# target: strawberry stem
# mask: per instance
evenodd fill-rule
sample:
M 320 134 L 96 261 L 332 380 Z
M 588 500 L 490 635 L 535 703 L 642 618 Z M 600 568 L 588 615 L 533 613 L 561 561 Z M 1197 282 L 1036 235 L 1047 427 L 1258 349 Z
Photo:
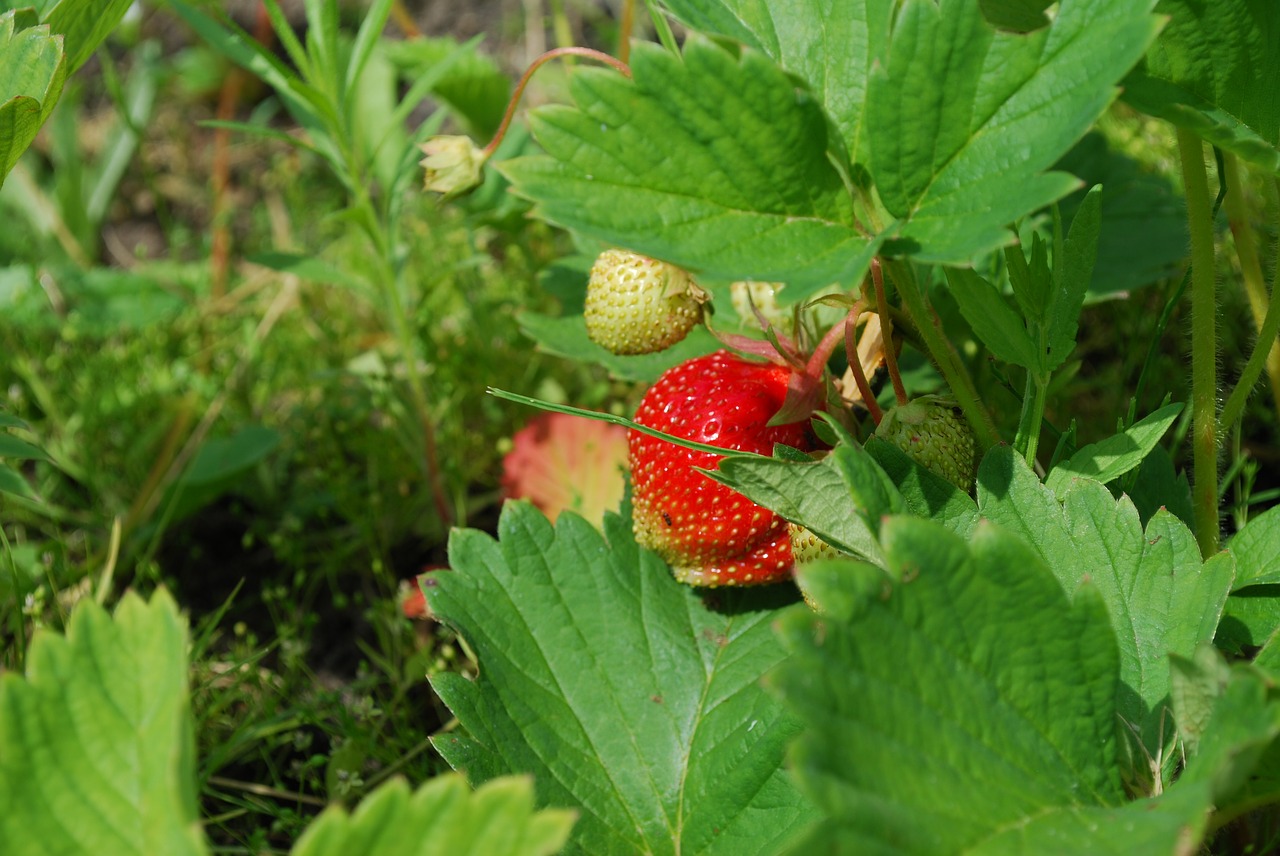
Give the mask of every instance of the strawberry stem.
M 534 72 L 549 60 L 564 56 L 578 56 L 598 61 L 611 66 L 629 78 L 631 77 L 630 67 L 624 62 L 606 53 L 588 48 L 576 46 L 567 46 L 550 50 L 537 57 L 528 67 L 518 82 L 506 110 L 501 123 L 493 138 L 483 150 L 483 154 L 486 159 L 494 153 L 504 138 L 519 102 Z
M 893 341 L 893 326 L 883 281 L 883 275 L 879 258 L 873 258 L 870 269 L 874 287 L 877 309 L 881 321 L 882 329 L 883 351 L 886 367 L 893 386 L 898 407 L 908 403 L 908 398 L 897 363 L 897 356 Z
M 850 311 L 850 316 L 855 319 L 854 323 L 846 324 L 844 330 L 845 344 L 849 367 L 863 403 L 869 412 L 877 428 L 883 418 L 883 412 L 874 397 L 865 374 L 857 347 L 856 317 L 861 314 L 865 307 L 864 303 L 860 299 Z
M 1000 442 L 1000 437 L 990 414 L 982 403 L 972 378 L 941 327 L 941 321 L 929 305 L 908 264 L 901 260 L 885 260 L 888 272 L 897 289 L 903 303 L 930 355 L 966 416 L 983 451 Z

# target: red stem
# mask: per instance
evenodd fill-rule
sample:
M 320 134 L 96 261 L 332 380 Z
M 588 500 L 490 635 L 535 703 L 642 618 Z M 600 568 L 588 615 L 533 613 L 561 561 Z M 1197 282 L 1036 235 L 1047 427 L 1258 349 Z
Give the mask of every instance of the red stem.
M 908 403 L 908 397 L 897 364 L 897 357 L 892 338 L 893 330 L 879 259 L 875 257 L 871 263 L 871 272 L 875 293 L 878 313 L 881 321 L 884 356 L 887 370 L 894 389 L 897 405 L 902 406 Z
M 883 413 L 873 395 L 863 369 L 857 347 L 857 319 L 866 306 L 863 301 L 859 300 L 850 311 L 851 323 L 846 323 L 844 330 L 845 344 L 849 367 L 864 404 L 868 410 L 874 422 L 878 426 L 882 418 Z
M 532 75 L 537 69 L 547 62 L 558 57 L 570 55 L 593 59 L 611 66 L 629 78 L 631 77 L 630 67 L 620 60 L 608 54 L 589 48 L 574 46 L 554 48 L 542 54 L 531 63 L 518 82 L 500 125 L 493 138 L 483 151 L 484 158 L 490 157 L 501 143 L 514 116 L 515 110 Z

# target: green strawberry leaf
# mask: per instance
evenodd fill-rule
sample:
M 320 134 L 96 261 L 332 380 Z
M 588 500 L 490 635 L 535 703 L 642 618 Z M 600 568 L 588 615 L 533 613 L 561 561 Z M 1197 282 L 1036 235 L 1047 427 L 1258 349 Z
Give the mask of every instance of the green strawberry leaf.
M 1115 765 L 1118 653 L 1103 601 L 1087 583 L 1071 599 L 1034 551 L 1018 538 L 984 521 L 967 542 L 931 521 L 896 516 L 882 523 L 881 535 L 890 575 L 872 565 L 825 561 L 799 571 L 803 584 L 827 611 L 822 617 L 797 609 L 783 615 L 779 635 L 792 656 L 769 680 L 809 725 L 792 749 L 795 775 L 830 818 L 797 852 L 966 853 L 1002 829 L 1121 805 L 1125 797 Z
M 49 12 L 45 19 L 51 30 L 64 36 L 67 56 L 67 74 L 74 73 L 88 60 L 110 33 L 116 27 L 133 4 L 133 0 L 61 0 Z
M 459 739 L 443 736 L 434 741 L 442 754 L 476 784 L 499 771 L 533 774 L 540 804 L 575 808 L 581 813 L 567 853 L 770 853 L 815 815 L 782 769 L 785 745 L 800 727 L 760 686 L 760 677 L 783 660 L 769 625 L 778 606 L 796 600 L 792 587 L 700 592 L 676 583 L 659 558 L 636 547 L 627 522 L 610 514 L 606 520 L 607 542 L 586 520 L 564 512 L 554 528 L 531 504 L 512 501 L 503 508 L 497 541 L 478 531 L 460 530 L 450 539 L 450 571 L 428 575 L 423 586 L 435 614 L 458 629 L 479 658 L 480 676 L 474 683 L 456 675 L 437 675 L 432 684 L 469 734 Z
M 1181 403 L 1176 402 L 1167 405 L 1143 418 L 1122 432 L 1104 440 L 1081 447 L 1070 458 L 1054 467 L 1046 479 L 1046 486 L 1061 496 L 1071 487 L 1075 479 L 1084 478 L 1107 484 L 1140 465 L 1176 420 L 1183 408 Z
M 1062 365 L 1075 347 L 1080 315 L 1096 262 L 1101 224 L 1102 188 L 1097 185 L 1088 191 L 1076 210 L 1062 248 L 1062 259 L 1054 261 L 1054 287 L 1049 296 L 1045 317 L 1037 320 L 1044 330 L 1043 370 L 1050 371 Z
M 0 185 L 39 131 L 59 98 L 68 72 L 62 37 L 51 33 L 47 25 L 35 25 L 34 16 L 13 11 L 0 14 Z
M 1207 785 L 1216 808 L 1229 813 L 1235 799 L 1248 804 L 1256 795 L 1241 794 L 1264 754 L 1280 735 L 1280 702 L 1272 696 L 1269 678 L 1257 669 L 1243 664 L 1229 668 L 1195 751 L 1175 787 L 1189 787 L 1199 784 Z M 1272 782 L 1262 789 L 1271 791 L 1276 783 Z
M 309 827 L 290 852 L 294 856 L 445 856 L 449 854 L 483 854 L 487 856 L 552 856 L 564 846 L 574 821 L 573 812 L 562 810 L 534 811 L 534 787 L 529 778 L 505 777 L 491 781 L 472 792 L 461 775 L 451 774 L 436 777 L 412 793 L 404 780 L 394 779 L 363 799 L 352 814 L 336 804 L 325 810 Z
M 690 0 L 663 0 L 665 5 L 685 24 L 704 33 L 722 35 L 764 52 L 785 70 L 806 81 L 836 125 L 848 155 L 855 163 L 867 164 L 868 150 L 865 113 L 867 81 L 875 63 L 884 62 L 894 5 L 893 0 L 850 0 L 833 3 L 828 0 L 809 0 L 780 7 L 765 0 L 721 0 L 717 4 Z
M 872 436 L 865 445 L 866 451 L 877 462 L 904 497 L 906 508 L 914 515 L 939 522 L 961 537 L 968 537 L 978 520 L 977 507 L 973 499 L 949 481 L 916 462 L 894 444 Z
M 788 299 L 798 300 L 831 282 L 860 280 L 879 244 L 856 230 L 849 193 L 827 154 L 827 120 L 820 106 L 764 55 L 749 49 L 736 55 L 702 38 L 691 37 L 678 57 L 653 44 L 637 44 L 632 55 L 632 80 L 612 70 L 581 68 L 574 73 L 570 87 L 577 106 L 554 105 L 534 110 L 529 121 L 536 139 L 550 156 L 514 158 L 498 165 L 518 193 L 533 200 L 538 216 L 604 241 L 670 262 L 711 278 L 789 282 Z
M 28 652 L 25 678 L 12 673 L 0 675 L 0 839 L 7 854 L 91 853 L 147 856 L 208 853 L 199 822 L 195 788 L 194 744 L 187 695 L 186 628 L 172 599 L 161 590 L 148 602 L 127 593 L 111 617 L 92 600 L 82 600 L 72 613 L 65 636 L 38 631 Z
M 1273 637 L 1280 628 L 1280 584 L 1259 584 L 1237 589 L 1228 598 L 1214 641 L 1216 646 L 1229 654 L 1246 654 L 1255 649 L 1273 645 Z
M 730 455 L 720 462 L 717 470 L 706 474 L 788 520 L 804 526 L 838 549 L 878 562 L 882 560 L 877 535 L 881 517 L 907 510 L 903 500 L 887 475 L 862 448 L 850 441 L 841 443 L 819 461 L 792 462 L 776 458 L 752 458 Z
M 517 316 L 521 331 L 536 342 L 541 351 L 563 357 L 605 367 L 611 374 L 619 379 L 652 383 L 665 371 L 687 360 L 715 351 L 724 346 L 703 327 L 695 327 L 684 340 L 664 350 L 651 354 L 632 356 L 615 355 L 589 338 L 581 315 L 562 317 L 556 317 L 524 310 Z
M 1151 0 L 1063 0 L 1050 26 L 1025 35 L 995 31 L 983 18 L 979 4 L 970 0 L 907 0 L 898 13 L 886 64 L 872 74 L 868 91 L 867 122 L 872 157 L 871 171 L 884 206 L 902 223 L 902 242 L 922 260 L 958 264 L 1012 241 L 1006 225 L 1070 193 L 1078 184 L 1069 174 L 1044 172 L 1074 144 L 1116 96 L 1116 84 L 1140 58 L 1157 31 L 1158 20 L 1149 13 Z
M 978 470 L 978 502 L 981 515 L 1024 537 L 1054 572 L 1067 591 L 1074 591 L 1087 579 L 1106 603 L 1119 645 L 1121 692 L 1116 711 L 1151 758 L 1168 757 L 1168 739 L 1174 735 L 1166 723 L 1171 685 L 1169 654 L 1191 658 L 1199 644 L 1213 640 L 1234 578 L 1233 559 L 1225 552 L 1203 563 L 1191 531 L 1171 513 L 1158 511 L 1144 529 L 1132 503 L 1124 496 L 1117 501 L 1100 483 L 1079 479 L 1060 501 L 1010 448 L 994 448 Z
M 1238 570 L 1235 588 L 1240 589 L 1247 586 L 1280 583 L 1280 505 L 1251 519 L 1229 541 L 1228 547 L 1235 556 Z
M 945 272 L 951 295 L 955 298 L 961 313 L 979 339 L 997 359 L 1026 368 L 1040 369 L 1040 354 L 1023 318 L 1011 307 L 997 287 L 969 268 L 946 267 Z
M 1171 671 L 1171 705 L 1179 738 L 1188 755 L 1194 757 L 1198 751 L 1201 737 L 1206 733 L 1216 703 L 1231 677 L 1231 669 L 1216 648 L 1209 644 L 1201 644 L 1190 658 L 1175 654 L 1170 655 Z
M 1101 224 L 1097 242 L 1096 259 L 1085 299 L 1094 301 L 1151 284 L 1177 274 L 1188 253 L 1185 203 L 1166 175 L 1153 173 L 1132 157 L 1111 148 L 1104 134 L 1094 131 L 1087 135 L 1054 167 L 1080 177 L 1087 185 L 1102 185 L 1106 190 L 1101 201 Z M 1063 221 L 1072 221 L 1086 196 L 1084 190 L 1066 198 L 1060 205 Z
M 1271 0 L 1161 0 L 1155 11 L 1171 18 L 1146 56 L 1146 62 L 1125 81 L 1125 100 L 1140 110 L 1196 132 L 1206 140 L 1280 176 L 1280 105 L 1275 96 L 1280 87 L 1280 6 Z

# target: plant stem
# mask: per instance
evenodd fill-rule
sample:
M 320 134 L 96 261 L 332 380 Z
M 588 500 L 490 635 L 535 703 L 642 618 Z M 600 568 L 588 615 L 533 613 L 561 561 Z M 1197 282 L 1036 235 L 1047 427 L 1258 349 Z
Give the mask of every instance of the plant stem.
M 1028 369 L 1022 399 L 1022 407 L 1014 441 L 1014 448 L 1030 467 L 1035 468 L 1039 441 L 1047 397 L 1048 379 L 1037 376 L 1033 370 Z
M 1224 170 L 1227 192 L 1224 204 L 1241 268 L 1241 274 L 1259 336 L 1254 346 L 1255 350 L 1266 349 L 1266 368 L 1270 381 L 1273 404 L 1280 417 L 1280 345 L 1273 330 L 1270 336 L 1263 336 L 1266 320 L 1272 308 L 1255 241 L 1255 232 L 1250 226 L 1246 201 L 1242 189 L 1238 159 L 1230 153 L 1224 153 Z M 1251 390 L 1257 377 L 1247 381 L 1242 377 L 1237 388 L 1244 386 Z M 1221 431 L 1231 426 L 1224 418 Z M 1236 397 L 1233 390 L 1232 399 Z
M 971 377 L 941 327 L 941 320 L 927 303 L 924 295 L 916 283 L 914 274 L 908 264 L 900 260 L 886 261 L 886 267 L 902 299 L 903 305 L 931 356 L 966 416 L 982 449 L 990 448 L 1000 442 L 998 432 L 990 415 L 981 401 Z
M 1231 429 L 1242 414 L 1245 405 L 1263 369 L 1263 365 L 1270 362 L 1270 355 L 1275 354 L 1277 338 L 1280 334 L 1280 301 L 1270 300 L 1265 313 L 1254 348 L 1232 392 L 1222 410 L 1219 420 L 1219 431 L 1224 432 Z M 1271 278 L 1273 283 L 1280 281 L 1280 254 Z M 1273 343 L 1272 348 L 1264 349 L 1265 342 Z M 1280 397 L 1276 404 L 1280 408 Z M 1280 180 L 1277 184 L 1280 191 Z
M 1217 491 L 1217 388 L 1216 300 L 1212 214 L 1202 142 L 1196 134 L 1184 128 L 1177 128 L 1177 138 L 1184 183 L 1191 248 L 1192 403 L 1193 415 L 1193 503 L 1196 519 L 1196 534 L 1202 557 L 1207 558 L 1219 551 L 1219 525 Z
M 561 56 L 579 56 L 595 60 L 611 66 L 627 77 L 631 77 L 631 70 L 627 64 L 608 54 L 585 47 L 570 46 L 555 48 L 542 54 L 531 63 L 518 82 L 503 117 L 500 125 L 493 138 L 483 150 L 483 154 L 486 159 L 494 153 L 502 141 L 513 118 L 517 106 L 534 72 L 546 62 Z
M 883 281 L 881 266 L 878 258 L 873 258 L 870 266 L 876 301 L 877 311 L 880 316 L 883 341 L 887 344 L 883 351 L 886 367 L 894 389 L 897 406 L 903 406 L 909 402 L 897 363 L 897 359 L 892 340 L 893 328 L 888 309 L 888 303 Z

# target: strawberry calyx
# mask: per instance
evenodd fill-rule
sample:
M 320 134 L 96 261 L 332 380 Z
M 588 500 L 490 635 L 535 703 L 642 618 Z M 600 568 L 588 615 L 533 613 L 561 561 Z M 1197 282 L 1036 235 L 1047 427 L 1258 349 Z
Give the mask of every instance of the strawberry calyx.
M 721 343 L 742 354 L 762 358 L 777 365 L 787 367 L 791 370 L 785 399 L 779 411 L 767 424 L 771 427 L 796 423 L 809 418 L 824 406 L 825 396 L 824 371 L 831 356 L 844 339 L 846 326 L 857 317 L 851 312 L 828 330 L 815 348 L 808 354 L 790 337 L 780 333 L 760 315 L 766 339 L 716 331 L 711 332 Z

